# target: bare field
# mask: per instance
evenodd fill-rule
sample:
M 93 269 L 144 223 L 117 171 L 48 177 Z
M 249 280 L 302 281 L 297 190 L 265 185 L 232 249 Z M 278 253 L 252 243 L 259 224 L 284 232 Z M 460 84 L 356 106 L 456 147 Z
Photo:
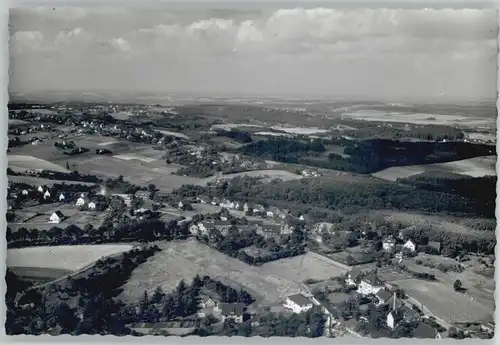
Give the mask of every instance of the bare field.
M 112 157 L 127 161 L 131 160 L 135 160 L 147 163 L 150 163 L 156 161 L 156 159 L 151 158 L 147 157 L 143 157 L 138 155 L 130 154 L 123 154 L 119 155 L 116 155 Z
M 430 164 L 426 165 L 419 165 L 400 167 L 394 167 L 388 168 L 373 174 L 374 177 L 390 181 L 395 181 L 399 178 L 405 178 L 425 172 L 430 171 L 430 172 L 435 171 L 455 173 L 474 177 L 491 176 L 495 176 L 496 174 L 495 166 L 496 162 L 496 156 L 485 156 L 451 162 Z
M 300 284 L 282 277 L 278 271 L 248 265 L 236 259 L 229 257 L 194 240 L 194 238 L 186 241 L 160 242 L 159 246 L 163 250 L 156 254 L 145 263 L 136 268 L 128 282 L 123 286 L 124 290 L 119 298 L 128 301 L 136 301 L 141 298 L 145 290 L 152 294 L 156 287 L 161 286 L 165 292 L 173 290 L 181 279 L 190 280 L 197 274 L 209 276 L 229 283 L 233 281 L 236 286 L 243 286 L 256 297 L 258 303 L 275 304 L 286 296 L 304 291 Z
M 32 247 L 16 249 L 7 249 L 7 267 L 17 267 L 42 268 L 59 269 L 73 271 L 79 270 L 101 258 L 131 250 L 133 246 L 125 244 L 115 244 L 111 245 L 77 245 Z
M 35 157 L 31 156 L 23 155 L 8 155 L 8 166 L 14 170 L 18 170 L 23 171 L 35 169 L 45 170 L 49 170 L 61 172 L 70 172 L 70 171 L 57 164 Z
M 185 139 L 189 139 L 189 137 L 181 133 L 175 132 L 164 130 L 157 130 L 162 134 L 167 136 L 171 136 L 180 138 Z
M 228 174 L 220 176 L 216 176 L 210 177 L 204 180 L 205 184 L 213 181 L 217 179 L 232 179 L 236 177 L 241 177 L 243 176 L 268 178 L 272 179 L 277 178 L 287 181 L 294 180 L 303 178 L 302 176 L 283 170 L 255 170 L 253 171 L 242 172 L 240 173 Z

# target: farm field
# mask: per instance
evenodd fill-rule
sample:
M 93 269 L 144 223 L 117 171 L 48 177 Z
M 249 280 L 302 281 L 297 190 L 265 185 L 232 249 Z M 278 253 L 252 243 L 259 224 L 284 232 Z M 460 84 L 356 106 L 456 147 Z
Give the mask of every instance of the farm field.
M 351 112 L 346 112 L 342 113 L 342 116 L 348 118 L 365 121 L 409 123 L 423 125 L 443 125 L 469 127 L 473 128 L 478 126 L 495 127 L 496 118 L 478 117 L 472 117 L 460 115 L 429 114 L 421 113 L 415 113 L 382 111 L 370 109 Z
M 113 157 L 101 156 L 94 156 L 86 159 L 75 160 L 74 164 L 79 172 L 96 175 L 105 178 L 115 178 L 120 175 L 124 175 L 125 180 L 132 183 L 143 186 L 152 183 L 161 191 L 167 192 L 180 187 L 184 184 L 199 184 L 203 181 L 197 178 L 172 175 L 169 173 L 173 170 L 167 166 L 151 168 L 147 163 L 141 163 L 136 160 L 126 160 Z
M 164 135 L 169 136 L 176 137 L 184 139 L 189 139 L 189 137 L 188 136 L 181 133 L 169 131 L 167 130 L 158 129 L 158 133 L 159 132 Z
M 205 185 L 206 184 L 213 181 L 217 179 L 232 179 L 236 177 L 244 176 L 255 177 L 259 177 L 272 179 L 277 178 L 281 179 L 285 181 L 300 179 L 302 178 L 302 176 L 283 170 L 255 170 L 253 171 L 242 172 L 240 173 L 228 174 L 220 176 L 213 176 L 208 178 L 204 180 Z
M 439 163 L 424 165 L 419 165 L 400 167 L 394 167 L 388 168 L 373 174 L 371 176 L 390 181 L 395 181 L 399 178 L 405 178 L 425 172 L 430 171 L 448 172 L 475 177 L 490 176 L 495 176 L 496 174 L 495 168 L 496 160 L 496 156 L 486 156 L 444 163 Z
M 49 161 L 32 156 L 24 155 L 8 155 L 8 166 L 15 171 L 38 170 L 49 170 L 61 172 L 71 172 L 60 165 L 53 163 L 49 162 Z
M 130 279 L 123 287 L 124 291 L 118 298 L 128 301 L 136 301 L 143 295 L 144 291 L 153 292 L 156 287 L 161 286 L 164 291 L 172 291 L 181 279 L 190 280 L 197 274 L 207 275 L 236 287 L 243 287 L 255 296 L 259 305 L 274 305 L 288 295 L 301 292 L 307 292 L 300 282 L 304 279 L 315 274 L 332 276 L 324 265 L 306 257 L 304 265 L 299 265 L 296 258 L 279 260 L 283 263 L 258 267 L 248 265 L 236 259 L 227 256 L 193 239 L 185 241 L 162 242 L 157 245 L 163 250 L 134 270 Z M 310 273 L 313 264 L 319 264 L 319 269 Z M 303 267 L 303 271 L 294 272 L 294 268 Z
M 105 214 L 104 212 L 85 211 L 81 211 L 72 204 L 62 203 L 58 203 L 54 204 L 45 204 L 28 207 L 24 207 L 21 211 L 17 211 L 16 214 L 20 222 L 10 223 L 8 225 L 13 232 L 20 228 L 24 228 L 31 229 L 35 228 L 39 230 L 47 230 L 55 226 L 64 228 L 72 224 L 76 225 L 82 228 L 88 224 L 95 226 L 99 226 Z M 57 210 L 61 211 L 67 218 L 58 224 L 48 223 L 50 215 Z M 25 223 L 20 219 L 26 219 Z
M 48 269 L 57 269 L 70 271 L 72 272 L 77 271 L 91 264 L 101 258 L 117 254 L 131 250 L 134 246 L 126 244 L 112 244 L 108 245 L 74 245 L 52 246 L 31 247 L 7 250 L 7 267 L 37 268 Z

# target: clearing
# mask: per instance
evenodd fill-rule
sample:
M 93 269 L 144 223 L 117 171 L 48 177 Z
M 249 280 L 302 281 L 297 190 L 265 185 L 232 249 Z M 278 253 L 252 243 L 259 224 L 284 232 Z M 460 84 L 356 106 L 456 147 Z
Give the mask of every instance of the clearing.
M 395 181 L 399 178 L 405 178 L 425 172 L 430 171 L 430 172 L 434 171 L 447 172 L 470 176 L 473 177 L 494 176 L 496 175 L 496 171 L 495 167 L 497 158 L 496 156 L 484 156 L 444 163 L 437 163 L 425 165 L 418 165 L 399 167 L 394 167 L 388 168 L 371 175 L 384 180 Z
M 126 244 L 113 244 L 111 245 L 73 245 L 51 246 L 31 247 L 7 250 L 7 267 L 17 267 L 33 269 L 37 268 L 46 269 L 66 270 L 74 272 L 82 269 L 100 259 L 104 257 L 110 256 L 131 250 L 134 246 Z
M 165 291 L 172 291 L 181 279 L 189 281 L 197 274 L 210 276 L 236 288 L 242 287 L 255 297 L 259 305 L 273 305 L 279 302 L 289 295 L 302 292 L 307 294 L 307 289 L 301 282 L 308 277 L 318 278 L 331 277 L 336 268 L 332 266 L 332 272 L 328 271 L 325 263 L 305 255 L 303 261 L 300 257 L 284 259 L 258 267 L 248 265 L 243 262 L 225 255 L 193 239 L 184 241 L 161 242 L 157 244 L 163 250 L 157 253 L 145 263 L 136 268 L 128 282 L 123 286 L 124 292 L 118 297 L 126 301 L 136 301 L 141 298 L 145 290 L 151 294 L 158 285 Z
M 189 139 L 189 137 L 188 136 L 181 133 L 164 130 L 159 130 L 157 131 L 166 136 L 170 136 L 179 138 L 184 139 Z
M 278 178 L 284 181 L 296 180 L 302 178 L 302 176 L 283 170 L 254 170 L 252 171 L 241 172 L 239 173 L 227 174 L 219 176 L 213 176 L 206 179 L 204 181 L 205 184 L 212 182 L 218 179 L 224 179 L 228 180 L 233 178 L 245 176 L 266 178 L 270 180 Z
M 15 171 L 38 170 L 49 170 L 61 172 L 70 172 L 70 171 L 57 164 L 38 158 L 32 156 L 22 155 L 8 155 L 8 165 L 11 169 Z
M 305 135 L 316 134 L 321 133 L 325 133 L 329 132 L 329 130 L 316 128 L 314 127 L 291 127 L 277 126 L 273 126 L 272 129 L 281 131 L 292 134 Z

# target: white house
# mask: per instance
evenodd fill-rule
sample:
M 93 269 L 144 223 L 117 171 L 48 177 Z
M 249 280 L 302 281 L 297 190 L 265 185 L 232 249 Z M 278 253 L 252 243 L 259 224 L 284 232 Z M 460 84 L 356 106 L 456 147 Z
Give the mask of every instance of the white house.
M 43 193 L 44 191 L 43 187 L 41 186 L 40 185 L 37 189 L 38 192 Z
M 201 303 L 200 303 L 202 308 L 212 308 L 216 306 L 216 301 L 211 298 L 212 297 L 206 296 L 202 298 Z
M 181 201 L 179 201 L 178 204 L 178 208 L 181 209 L 184 207 L 184 203 Z
M 65 216 L 63 215 L 61 211 L 55 211 L 49 218 L 49 223 L 60 223 L 63 219 L 64 221 Z
M 238 324 L 243 322 L 243 316 L 245 308 L 245 305 L 242 303 L 221 303 L 216 306 L 216 309 L 220 314 L 224 322 L 226 319 L 230 319 L 234 321 L 234 322 Z
M 414 252 L 416 249 L 416 245 L 413 241 L 409 240 L 407 240 L 405 244 L 404 243 L 403 248 L 405 248 L 412 252 Z
M 390 238 L 387 238 L 383 241 L 382 246 L 385 251 L 392 251 L 394 249 L 395 243 L 394 239 Z
M 362 278 L 358 286 L 357 292 L 362 295 L 366 295 L 375 294 L 384 287 L 383 283 L 378 277 L 375 272 L 371 272 Z
M 215 228 L 214 223 L 213 221 L 202 221 L 197 224 L 197 226 L 202 234 L 204 235 L 208 235 L 209 231 L 210 230 Z
M 77 206 L 81 206 L 85 205 L 86 202 L 84 198 L 83 197 L 79 197 L 77 200 L 75 205 Z
M 96 208 L 96 204 L 93 202 L 89 202 L 88 205 L 87 205 L 90 210 L 95 210 Z
M 313 302 L 302 294 L 297 294 L 289 296 L 288 296 L 283 305 L 286 308 L 291 310 L 295 313 L 300 313 L 308 310 L 312 308 L 313 306 Z
M 197 225 L 194 224 L 189 227 L 189 232 L 194 236 L 196 236 L 198 234 L 199 228 Z
M 24 189 L 23 191 L 22 189 L 22 195 L 26 196 L 27 195 L 29 194 L 28 190 Z
M 46 190 L 43 196 L 44 198 L 45 199 L 51 198 L 50 197 L 51 195 L 49 191 L 47 190 Z
M 59 201 L 63 201 L 65 198 L 64 194 L 62 192 L 59 196 Z

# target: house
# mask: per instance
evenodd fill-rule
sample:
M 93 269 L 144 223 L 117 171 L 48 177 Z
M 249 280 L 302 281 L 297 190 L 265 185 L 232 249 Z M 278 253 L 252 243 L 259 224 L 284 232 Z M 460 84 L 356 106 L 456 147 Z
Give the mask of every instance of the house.
M 384 287 L 383 283 L 374 271 L 373 271 L 362 277 L 360 282 L 361 283 L 359 283 L 357 292 L 360 294 L 365 295 L 375 294 Z
M 408 240 L 404 243 L 403 248 L 405 248 L 410 251 L 413 252 L 416 250 L 416 244 L 412 241 L 410 239 Z
M 230 222 L 222 220 L 217 220 L 213 222 L 213 226 L 218 230 L 224 235 L 224 232 L 227 236 L 227 233 L 230 229 L 232 225 L 231 224 Z
M 229 200 L 226 199 L 222 200 L 219 204 L 219 206 L 225 208 L 229 209 L 233 209 L 234 207 L 234 202 L 233 202 Z
M 212 308 L 216 306 L 216 301 L 209 296 L 204 296 L 201 301 L 201 303 L 200 303 L 202 308 Z
M 55 211 L 49 218 L 49 223 L 59 223 L 64 220 L 65 217 L 62 212 L 58 210 L 59 211 Z
M 38 192 L 43 193 L 44 191 L 43 187 L 41 186 L 40 185 L 37 189 Z
M 178 203 L 178 207 L 179 209 L 183 209 L 184 208 L 184 204 L 183 201 L 179 201 Z
M 415 330 L 414 330 L 413 334 L 413 338 L 426 339 L 443 339 L 437 330 L 422 322 L 421 321 Z
M 150 191 L 137 191 L 135 195 L 136 198 L 145 199 L 149 199 L 151 195 Z
M 264 206 L 259 204 L 255 204 L 252 209 L 253 213 L 261 213 L 265 212 L 265 208 Z
M 83 192 L 80 194 L 80 198 L 86 199 L 87 198 L 89 193 L 87 192 Z
M 394 307 L 388 314 L 386 320 L 387 325 L 390 329 L 394 329 L 398 324 L 402 322 L 411 323 L 419 321 L 420 315 L 414 310 L 402 305 L 398 307 Z M 396 303 L 393 304 L 396 305 Z
M 313 306 L 313 302 L 308 298 L 301 294 L 296 294 L 294 295 L 288 296 L 283 305 L 286 308 L 291 310 L 295 313 L 300 313 L 308 310 L 312 308 Z
M 238 324 L 243 322 L 243 316 L 245 308 L 245 305 L 242 303 L 221 303 L 217 305 L 217 309 L 220 313 L 223 321 L 230 319 L 236 323 L 238 323 Z
M 89 202 L 87 206 L 90 210 L 95 210 L 96 208 L 96 203 L 92 202 Z
M 357 286 L 359 283 L 364 273 L 358 268 L 354 268 L 349 272 L 348 272 L 346 276 L 345 283 L 350 286 Z
M 60 193 L 59 197 L 59 201 L 64 201 L 65 199 L 65 197 L 63 193 Z
M 28 190 L 25 189 L 21 191 L 23 192 L 21 193 L 23 196 L 27 196 L 29 194 Z
M 271 206 L 266 211 L 266 216 L 269 217 L 278 217 L 280 215 L 280 211 L 277 207 Z
M 79 207 L 83 206 L 83 204 L 84 206 L 86 202 L 85 198 L 81 197 L 79 197 L 76 202 L 75 205 Z
M 189 232 L 194 236 L 196 236 L 198 234 L 199 228 L 196 224 L 194 224 L 189 227 Z
M 246 212 L 247 212 L 253 209 L 253 206 L 249 203 L 244 203 L 243 207 L 243 211 Z
M 213 200 L 212 198 L 211 204 L 215 206 L 219 205 L 220 201 L 218 198 L 214 198 Z
M 392 251 L 394 249 L 395 243 L 394 239 L 392 238 L 387 238 L 383 241 L 382 246 L 385 251 Z
M 213 221 L 202 221 L 197 224 L 198 229 L 200 230 L 201 234 L 206 235 L 208 235 L 209 231 L 215 228 L 214 223 Z
M 441 252 L 441 244 L 440 242 L 430 241 L 429 240 L 428 244 L 427 244 L 429 248 L 431 248 L 437 252 L 437 254 L 440 254 Z
M 209 199 L 206 197 L 197 197 L 197 199 L 196 200 L 201 203 L 205 204 L 209 203 Z
M 264 224 L 261 229 L 256 232 L 260 234 L 266 238 L 275 237 L 279 236 L 281 233 L 282 227 L 281 225 L 271 224 Z
M 385 289 L 380 289 L 376 294 L 376 296 L 378 300 L 378 304 L 381 305 L 386 303 L 390 300 L 393 295 L 393 294 Z
M 47 190 L 46 190 L 43 196 L 44 199 L 46 199 L 50 198 L 51 195 L 49 191 Z

